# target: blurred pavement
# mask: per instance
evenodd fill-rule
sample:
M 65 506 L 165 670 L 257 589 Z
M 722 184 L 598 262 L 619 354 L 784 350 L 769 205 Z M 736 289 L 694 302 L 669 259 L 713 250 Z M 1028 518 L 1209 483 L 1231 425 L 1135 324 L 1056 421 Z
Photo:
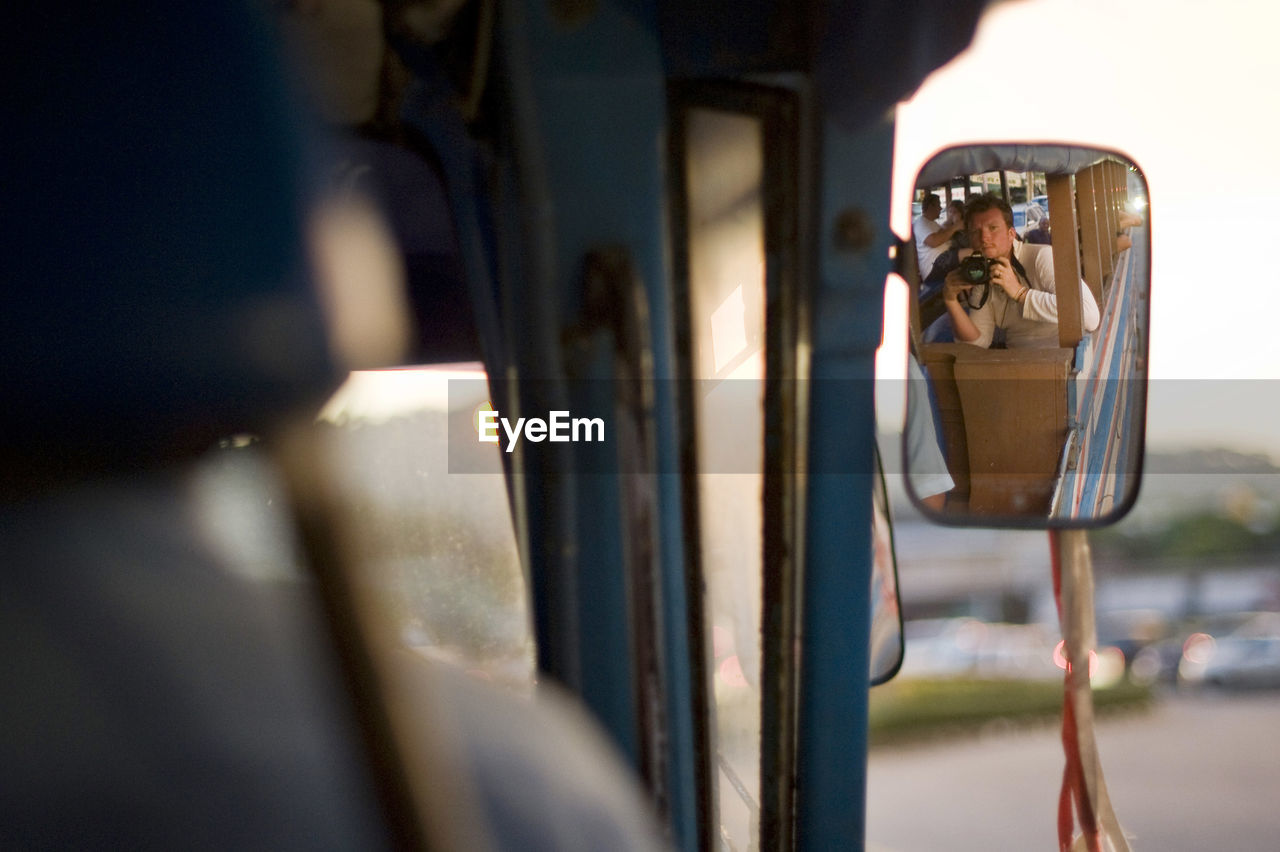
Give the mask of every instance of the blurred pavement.
M 1280 692 L 1171 695 L 1149 713 L 1100 720 L 1097 730 L 1102 765 L 1115 810 L 1135 852 L 1198 852 L 1212 848 L 1240 852 L 1275 852 L 1280 834 Z M 1058 727 L 998 731 L 958 740 L 874 750 L 868 763 L 868 852 L 990 852 L 994 850 L 1051 850 L 1056 848 L 1056 808 L 1063 763 Z

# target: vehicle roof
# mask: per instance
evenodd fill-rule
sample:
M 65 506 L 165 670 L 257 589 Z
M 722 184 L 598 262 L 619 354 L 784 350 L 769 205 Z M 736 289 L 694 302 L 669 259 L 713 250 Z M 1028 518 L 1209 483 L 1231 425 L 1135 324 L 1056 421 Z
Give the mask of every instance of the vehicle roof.
M 945 183 L 957 175 L 970 175 L 996 171 L 1032 171 L 1050 174 L 1073 174 L 1098 162 L 1119 157 L 1109 151 L 1072 146 L 1044 145 L 967 145 L 943 150 L 929 160 L 917 176 L 916 187 L 921 188 Z

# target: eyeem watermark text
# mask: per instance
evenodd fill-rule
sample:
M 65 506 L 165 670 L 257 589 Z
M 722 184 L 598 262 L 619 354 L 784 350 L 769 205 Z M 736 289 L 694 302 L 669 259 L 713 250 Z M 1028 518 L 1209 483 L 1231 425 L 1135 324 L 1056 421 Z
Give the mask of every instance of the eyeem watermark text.
M 481 443 L 500 443 L 499 426 L 507 438 L 505 452 L 511 453 L 522 436 L 532 442 L 588 442 L 605 440 L 604 418 L 572 418 L 569 411 L 551 410 L 549 419 L 537 418 L 518 418 L 513 424 L 496 410 L 488 409 L 479 411 L 478 436 Z

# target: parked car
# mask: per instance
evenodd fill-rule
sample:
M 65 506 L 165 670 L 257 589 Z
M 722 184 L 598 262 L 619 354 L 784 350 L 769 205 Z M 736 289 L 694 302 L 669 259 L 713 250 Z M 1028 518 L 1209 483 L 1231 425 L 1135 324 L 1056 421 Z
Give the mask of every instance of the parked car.
M 1204 684 L 1204 668 L 1209 662 L 1219 642 L 1236 639 L 1280 637 L 1280 612 L 1230 612 L 1196 616 L 1179 623 L 1167 637 L 1146 645 L 1133 656 L 1129 671 L 1131 678 L 1138 682 L 1196 687 Z
M 1025 236 L 1026 230 L 1038 227 L 1039 221 L 1048 215 L 1045 207 L 1033 202 L 1022 202 L 1012 205 L 1013 219 L 1014 228 L 1019 237 Z
M 1041 625 L 990 623 L 965 617 L 961 618 L 909 621 L 904 626 L 905 653 L 900 675 L 905 678 L 918 677 L 967 677 L 1033 679 L 1057 679 L 1061 674 L 1054 666 L 1055 629 Z
M 1196 653 L 1185 653 L 1179 668 L 1179 679 L 1187 685 L 1229 688 L 1280 688 L 1280 636 L 1254 637 L 1230 636 L 1216 640 L 1207 640 L 1204 647 L 1190 650 Z

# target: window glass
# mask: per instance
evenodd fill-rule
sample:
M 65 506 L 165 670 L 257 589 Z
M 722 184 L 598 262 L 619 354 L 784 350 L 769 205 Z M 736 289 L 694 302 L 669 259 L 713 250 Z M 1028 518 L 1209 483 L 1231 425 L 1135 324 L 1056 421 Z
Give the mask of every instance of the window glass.
M 763 175 L 763 133 L 760 118 L 709 109 L 691 109 L 687 117 L 687 153 L 691 340 L 699 469 L 698 484 L 701 558 L 706 585 L 715 711 L 719 807 L 723 835 L 734 849 L 756 849 L 759 827 L 762 538 L 764 339 L 765 250 L 761 183 Z
M 474 413 L 487 404 L 485 375 L 479 364 L 464 364 L 353 373 L 324 407 L 319 418 L 326 435 L 323 447 L 340 488 L 339 500 L 352 550 L 349 561 L 362 573 L 358 581 L 374 592 L 379 617 L 393 622 L 378 632 L 414 653 L 462 667 L 481 678 L 518 686 L 532 683 L 534 659 L 525 580 L 519 559 L 498 445 L 479 444 L 469 453 L 465 473 L 449 470 L 449 443 L 466 439 L 449 431 L 473 428 Z

